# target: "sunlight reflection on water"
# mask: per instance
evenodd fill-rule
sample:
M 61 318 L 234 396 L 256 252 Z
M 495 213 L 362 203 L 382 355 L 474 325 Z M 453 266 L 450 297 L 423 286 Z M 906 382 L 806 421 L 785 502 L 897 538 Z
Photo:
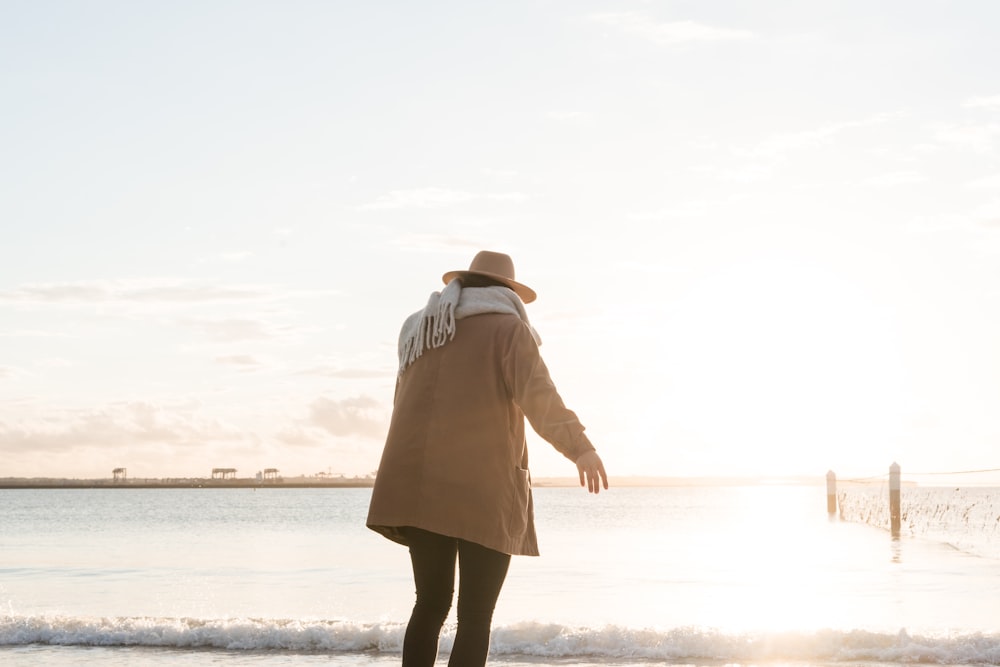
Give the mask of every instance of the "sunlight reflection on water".
M 494 619 L 503 626 L 531 619 L 592 627 L 614 625 L 643 628 L 707 627 L 729 632 L 806 630 L 815 628 L 944 631 L 953 628 L 988 631 L 1000 615 L 1000 604 L 990 592 L 1000 576 L 1000 562 L 965 556 L 942 544 L 912 539 L 892 541 L 884 530 L 828 519 L 823 488 L 816 486 L 722 487 L 616 488 L 595 498 L 576 488 L 535 489 L 541 558 L 514 558 Z M 3 603 L 19 613 L 47 613 L 77 615 L 305 618 L 405 622 L 413 596 L 407 551 L 364 528 L 369 490 L 274 490 L 253 494 L 246 490 L 126 491 L 60 493 L 15 491 L 4 517 Z
M 584 520 L 564 503 L 572 500 L 562 492 L 538 493 L 537 505 L 549 514 L 539 528 L 544 558 L 514 562 L 503 611 L 529 605 L 527 590 L 517 582 L 524 574 L 539 612 L 566 622 L 603 622 L 658 627 L 699 626 L 738 632 L 757 630 L 827 628 L 990 628 L 998 606 L 981 587 L 999 571 L 995 562 L 968 558 L 966 575 L 948 583 L 966 602 L 969 613 L 952 610 L 942 583 L 955 566 L 955 554 L 943 545 L 919 541 L 893 542 L 885 531 L 827 518 L 822 490 L 812 487 L 761 486 L 696 489 L 627 489 L 614 509 L 589 507 Z M 577 534 L 596 536 L 581 549 Z M 558 590 L 548 588 L 550 579 L 561 582 Z

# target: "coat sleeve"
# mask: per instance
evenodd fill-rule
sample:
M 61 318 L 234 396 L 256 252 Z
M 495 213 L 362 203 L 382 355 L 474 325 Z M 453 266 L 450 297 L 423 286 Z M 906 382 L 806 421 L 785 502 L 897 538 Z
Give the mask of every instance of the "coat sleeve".
M 537 346 L 528 329 L 523 323 L 518 323 L 518 327 L 510 342 L 504 362 L 509 387 L 514 401 L 520 408 L 536 433 L 552 445 L 561 453 L 573 462 L 583 454 L 595 449 L 585 434 L 583 426 L 574 412 L 566 407 L 551 378 Z

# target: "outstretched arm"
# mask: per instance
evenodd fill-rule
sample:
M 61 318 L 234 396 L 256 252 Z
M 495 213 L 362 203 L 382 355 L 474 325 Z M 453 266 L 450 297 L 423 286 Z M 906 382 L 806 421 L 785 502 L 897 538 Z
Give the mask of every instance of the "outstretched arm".
M 600 456 L 594 451 L 590 451 L 580 456 L 576 461 L 581 486 L 587 486 L 588 492 L 596 494 L 600 492 L 601 485 L 606 491 L 608 488 L 608 479 Z
M 567 409 L 552 381 L 547 368 L 539 353 L 537 345 L 529 334 L 526 326 L 519 322 L 507 352 L 508 381 L 515 401 L 520 407 L 535 431 L 565 456 L 577 464 L 581 486 L 587 486 L 589 492 L 597 494 L 601 488 L 608 489 L 608 481 L 602 460 L 584 433 L 584 428 L 573 411 Z

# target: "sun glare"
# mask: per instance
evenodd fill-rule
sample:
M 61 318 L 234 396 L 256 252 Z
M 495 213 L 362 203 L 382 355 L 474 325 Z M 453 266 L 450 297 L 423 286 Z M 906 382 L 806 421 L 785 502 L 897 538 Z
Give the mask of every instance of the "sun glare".
M 810 506 L 788 507 L 790 494 L 780 486 L 747 487 L 742 500 L 734 505 L 733 512 L 701 546 L 699 553 L 704 565 L 714 571 L 712 583 L 719 591 L 718 597 L 707 601 L 704 616 L 714 618 L 719 626 L 730 632 L 766 631 L 771 632 L 793 631 L 814 627 L 837 627 L 853 616 L 836 591 L 837 582 L 816 577 L 817 560 L 844 558 L 851 545 L 846 540 L 832 541 L 830 527 L 824 520 L 794 522 L 800 526 L 814 526 L 805 533 L 788 529 L 788 515 L 802 511 L 811 512 Z
M 838 274 L 799 262 L 768 259 L 730 266 L 708 277 L 688 293 L 673 312 L 672 335 L 678 337 L 664 376 L 670 378 L 673 394 L 669 399 L 687 428 L 708 442 L 742 451 L 755 451 L 769 459 L 768 465 L 803 462 L 803 445 L 885 442 L 898 427 L 903 397 L 903 380 L 892 320 L 875 306 L 860 287 Z

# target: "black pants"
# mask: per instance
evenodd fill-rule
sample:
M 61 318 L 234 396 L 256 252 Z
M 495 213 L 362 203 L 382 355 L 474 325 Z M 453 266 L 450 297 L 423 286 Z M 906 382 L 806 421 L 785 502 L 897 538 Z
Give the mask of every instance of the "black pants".
M 456 554 L 460 570 L 456 636 L 448 665 L 452 667 L 479 667 L 485 664 L 489 649 L 490 629 L 494 608 L 508 570 L 510 555 L 495 551 L 474 543 L 408 527 L 406 531 L 416 587 L 416 601 L 405 633 L 402 663 L 403 667 L 431 667 L 436 660 L 440 631 L 451 607 L 454 590 Z

